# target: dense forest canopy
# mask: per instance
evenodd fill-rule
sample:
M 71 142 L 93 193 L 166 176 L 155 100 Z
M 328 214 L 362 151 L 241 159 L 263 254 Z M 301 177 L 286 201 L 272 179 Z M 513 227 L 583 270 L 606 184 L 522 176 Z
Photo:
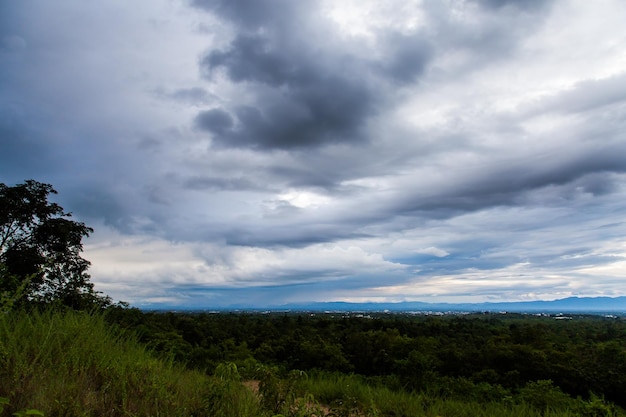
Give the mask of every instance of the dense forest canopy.
M 315 370 L 358 374 L 400 389 L 437 391 L 438 395 L 465 396 L 480 396 L 496 400 L 535 381 L 548 380 L 572 397 L 580 396 L 586 398 L 594 392 L 625 407 L 626 374 L 626 318 L 595 316 L 574 316 L 569 320 L 558 320 L 554 317 L 516 314 L 488 314 L 433 316 L 381 314 L 370 317 L 336 314 L 283 313 L 267 314 L 232 313 L 186 313 L 144 312 L 134 309 L 111 309 L 109 320 L 139 332 L 141 340 L 158 351 L 166 352 L 198 369 L 212 369 L 219 363 L 231 361 L 245 368 L 257 363 L 273 364 L 285 370 Z

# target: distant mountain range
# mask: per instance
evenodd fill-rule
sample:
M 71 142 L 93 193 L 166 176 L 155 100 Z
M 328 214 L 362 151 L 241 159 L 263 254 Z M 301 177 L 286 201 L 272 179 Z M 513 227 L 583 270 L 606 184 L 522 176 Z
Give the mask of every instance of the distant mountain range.
M 321 302 L 313 303 L 291 304 L 268 308 L 268 310 L 314 311 L 379 312 L 383 311 L 398 312 L 425 312 L 429 311 L 438 312 L 493 312 L 564 313 L 605 313 L 626 314 L 626 296 L 620 297 L 572 297 L 549 301 L 504 302 L 466 303 L 437 303 L 415 302 L 378 303 Z

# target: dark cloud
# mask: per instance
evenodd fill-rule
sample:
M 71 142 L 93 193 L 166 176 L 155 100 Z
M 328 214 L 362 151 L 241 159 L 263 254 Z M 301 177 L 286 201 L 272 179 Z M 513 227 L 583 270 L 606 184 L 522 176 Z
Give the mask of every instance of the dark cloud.
M 217 14 L 233 22 L 242 28 L 252 31 L 255 31 L 261 28 L 270 28 L 281 27 L 287 25 L 299 25 L 297 19 L 306 15 L 312 4 L 308 2 L 300 2 L 296 3 L 289 0 L 192 0 L 191 4 L 197 7 Z
M 195 176 L 185 180 L 183 185 L 186 189 L 195 190 L 234 190 L 238 191 L 249 190 L 257 190 L 262 188 L 260 185 L 248 178 L 242 177 L 237 178 L 198 176 Z
M 251 38 L 244 40 L 238 38 L 227 53 L 212 53 L 202 63 L 212 70 L 223 65 L 232 81 L 256 83 L 249 87 L 256 95 L 256 104 L 236 107 L 232 110 L 237 119 L 237 127 L 229 131 L 214 132 L 211 119 L 208 124 L 199 124 L 214 133 L 214 140 L 218 145 L 230 147 L 242 147 L 247 146 L 259 149 L 285 149 L 314 146 L 328 143 L 363 142 L 366 138 L 361 128 L 365 120 L 376 108 L 374 94 L 366 78 L 361 78 L 348 66 L 343 68 L 341 62 L 336 62 L 337 68 L 321 68 L 307 56 L 299 57 L 288 51 L 268 48 L 254 44 L 258 40 Z M 225 118 L 225 110 L 219 110 L 222 122 Z M 202 112 L 197 118 L 206 117 Z
M 426 35 L 419 33 L 414 33 L 406 34 L 393 32 L 384 36 L 383 48 L 387 53 L 389 57 L 382 62 L 376 62 L 372 65 L 379 66 L 382 70 L 382 77 L 389 78 L 400 84 L 410 84 L 415 82 L 423 74 L 434 55 L 434 50 L 433 46 L 429 41 Z
M 543 114 L 547 111 L 568 112 L 576 113 L 599 109 L 606 106 L 617 105 L 626 102 L 626 73 L 622 73 L 606 78 L 582 81 L 558 94 L 546 97 L 541 100 L 535 105 L 534 114 Z
M 433 55 L 432 47 L 423 34 L 384 33 L 380 36 L 385 58 L 374 60 L 367 56 L 359 57 L 350 51 L 351 46 L 336 33 L 318 28 L 312 34 L 293 22 L 301 20 L 307 22 L 314 18 L 306 15 L 308 8 L 292 5 L 282 8 L 283 2 L 265 2 L 261 5 L 244 2 L 199 2 L 195 4 L 229 19 L 236 25 L 237 33 L 226 49 L 209 52 L 201 62 L 202 71 L 209 80 L 222 70 L 232 82 L 246 83 L 248 92 L 254 94 L 254 103 L 220 110 L 222 123 L 226 110 L 236 116 L 238 126 L 229 131 L 215 131 L 212 118 L 215 114 L 200 113 L 196 120 L 208 117 L 208 123 L 197 124 L 213 133 L 216 145 L 230 147 L 251 147 L 257 149 L 296 149 L 336 143 L 362 144 L 369 142 L 369 136 L 364 128 L 369 118 L 378 113 L 389 95 L 389 86 L 415 82 L 424 72 Z M 257 16 L 250 9 L 263 9 Z M 285 20 L 291 23 L 278 23 Z
M 237 82 L 250 81 L 269 85 L 273 87 L 288 86 L 293 88 L 302 83 L 313 83 L 318 77 L 316 73 L 317 68 L 313 67 L 306 56 L 292 55 L 291 51 L 286 50 L 287 46 L 281 40 L 269 39 L 271 34 L 240 34 L 233 40 L 228 50 L 210 52 L 201 63 L 205 71 L 206 76 L 210 78 L 216 69 L 223 68 L 231 80 Z
M 355 224 L 346 223 L 345 225 L 339 226 L 335 224 L 322 225 L 318 224 L 298 224 L 296 229 L 291 225 L 276 225 L 270 229 L 260 228 L 250 228 L 232 227 L 223 233 L 226 242 L 230 245 L 256 247 L 279 248 L 283 247 L 294 248 L 306 248 L 316 244 L 326 243 L 349 239 L 360 239 L 372 237 L 371 235 L 359 230 L 355 229 Z
M 239 106 L 232 110 L 237 122 L 233 123 L 233 117 L 225 109 L 214 109 L 199 113 L 195 120 L 197 126 L 212 133 L 214 142 L 217 146 L 230 147 L 248 147 L 260 150 L 269 149 L 295 149 L 335 143 L 362 143 L 367 140 L 362 129 L 362 119 L 371 109 L 368 92 L 357 86 L 352 86 L 339 81 L 335 90 L 332 82 L 320 84 L 318 88 L 311 86 L 281 97 L 270 93 L 264 97 L 264 106 Z
M 497 164 L 493 166 L 485 165 L 482 171 L 474 173 L 471 177 L 459 178 L 449 184 L 449 188 L 413 193 L 398 197 L 395 201 L 400 204 L 389 207 L 390 212 L 419 212 L 441 218 L 459 215 L 464 212 L 482 210 L 490 207 L 506 205 L 524 205 L 533 201 L 530 195 L 551 186 L 549 200 L 554 201 L 560 199 L 569 200 L 581 192 L 587 193 L 597 196 L 610 193 L 615 190 L 617 178 L 613 177 L 612 173 L 626 173 L 626 159 L 621 156 L 626 154 L 626 143 L 617 143 L 599 148 L 584 148 L 559 154 L 553 153 L 535 159 L 528 157 L 505 165 Z M 541 200 L 542 205 L 550 202 Z
M 218 135 L 222 135 L 233 129 L 234 123 L 233 117 L 227 112 L 219 108 L 217 109 L 206 110 L 199 113 L 196 117 L 195 121 L 198 128 L 209 131 Z

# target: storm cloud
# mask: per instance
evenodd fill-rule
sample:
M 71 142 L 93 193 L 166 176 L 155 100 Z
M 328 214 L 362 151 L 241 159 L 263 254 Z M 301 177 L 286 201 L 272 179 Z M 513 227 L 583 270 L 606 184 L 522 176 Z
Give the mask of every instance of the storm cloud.
M 55 185 L 59 203 L 96 230 L 85 246 L 97 289 L 138 306 L 211 307 L 246 304 L 260 306 L 295 301 L 352 300 L 472 301 L 550 299 L 573 295 L 625 295 L 626 287 L 620 280 L 626 270 L 626 157 L 626 6 L 617 0 L 604 3 L 482 0 L 428 2 L 241 0 L 138 1 L 89 4 L 77 0 L 33 1 L 0 5 L 0 182 L 15 184 L 31 178 Z
M 218 146 L 249 147 L 261 150 L 307 148 L 328 144 L 363 144 L 370 140 L 365 126 L 368 120 L 381 112 L 387 98 L 385 91 L 395 85 L 415 82 L 424 71 L 431 58 L 431 48 L 426 36 L 418 32 L 410 34 L 391 32 L 380 37 L 378 48 L 385 52 L 375 60 L 371 55 L 358 53 L 359 42 L 345 37 L 322 16 L 320 10 L 303 5 L 296 6 L 288 2 L 252 3 L 246 1 L 222 2 L 196 1 L 196 5 L 206 11 L 216 13 L 232 23 L 235 35 L 224 49 L 209 51 L 201 61 L 202 72 L 209 81 L 224 75 L 234 83 L 245 84 L 251 102 L 245 105 L 236 105 L 229 109 L 218 108 L 202 111 L 196 118 L 198 127 L 211 133 L 214 141 Z

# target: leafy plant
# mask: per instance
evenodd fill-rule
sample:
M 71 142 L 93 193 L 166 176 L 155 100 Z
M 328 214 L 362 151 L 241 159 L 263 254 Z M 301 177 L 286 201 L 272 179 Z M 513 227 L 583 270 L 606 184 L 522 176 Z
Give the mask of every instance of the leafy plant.
M 549 409 L 562 409 L 572 402 L 572 399 L 561 391 L 558 387 L 554 386 L 553 381 L 549 380 L 541 380 L 528 383 L 525 387 L 520 390 L 520 400 L 545 413 Z
M 301 399 L 305 396 L 298 385 L 309 377 L 304 371 L 294 370 L 290 371 L 285 377 L 281 377 L 277 368 L 267 367 L 262 367 L 259 371 L 261 378 L 259 386 L 262 407 L 276 415 L 291 416 L 299 416 L 307 412 L 311 411 L 310 408 L 314 407 L 315 403 L 313 396 L 308 396 L 306 400 Z
M 16 282 L 15 288 L 11 290 L 0 291 L 0 313 L 6 313 L 11 310 L 25 297 L 27 288 L 34 277 L 34 275 L 27 276 L 20 280 L 18 277 L 8 273 L 6 266 L 0 262 L 0 278 L 9 281 Z
M 110 303 L 109 298 L 99 296 L 94 290 L 86 271 L 91 263 L 79 256 L 82 249 L 82 239 L 94 231 L 83 223 L 70 220 L 71 214 L 67 212 L 59 205 L 48 200 L 50 194 L 57 194 L 52 186 L 32 180 L 28 180 L 22 184 L 10 186 L 0 182 L 0 265 L 0 293 L 13 295 L 23 293 L 25 298 L 31 301 L 50 302 L 54 301 L 77 308 L 94 303 Z
M 26 409 L 24 410 L 18 411 L 13 413 L 12 415 L 17 417 L 34 416 L 44 416 L 44 413 L 36 409 Z M 5 406 L 8 406 L 10 403 L 9 399 L 4 397 L 0 397 L 0 415 L 3 411 Z

